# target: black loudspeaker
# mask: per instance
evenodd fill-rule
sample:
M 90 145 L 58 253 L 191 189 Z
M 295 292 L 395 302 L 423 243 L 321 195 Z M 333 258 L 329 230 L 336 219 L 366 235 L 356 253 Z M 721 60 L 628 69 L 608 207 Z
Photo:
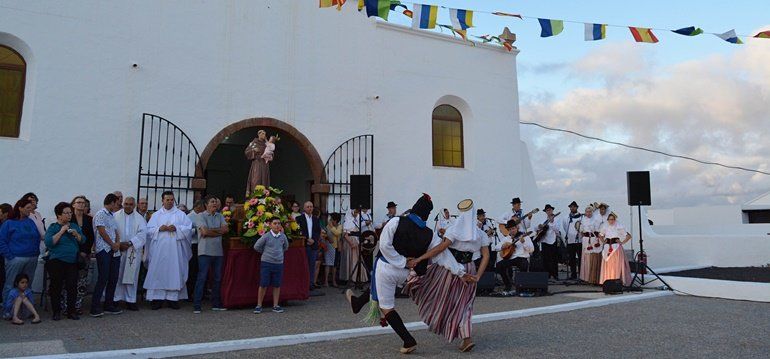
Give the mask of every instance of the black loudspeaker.
M 623 292 L 623 285 L 621 280 L 619 279 L 615 279 L 611 280 L 606 280 L 602 285 L 602 289 L 605 294 L 622 294 Z
M 351 200 L 350 209 L 360 208 L 371 209 L 371 175 L 350 175 L 350 202 Z
M 514 279 L 514 284 L 517 292 L 540 292 L 545 293 L 548 289 L 548 272 L 516 272 Z
M 649 171 L 629 171 L 627 174 L 627 182 L 628 204 L 630 206 L 651 206 L 650 176 Z
M 486 290 L 491 291 L 495 288 L 496 282 L 496 276 L 494 272 L 485 271 L 485 272 L 477 283 L 477 290 Z

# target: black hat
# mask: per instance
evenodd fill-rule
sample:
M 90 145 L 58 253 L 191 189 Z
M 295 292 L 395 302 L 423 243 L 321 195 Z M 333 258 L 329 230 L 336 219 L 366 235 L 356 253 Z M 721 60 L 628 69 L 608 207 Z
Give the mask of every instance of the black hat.
M 391 201 L 390 200 L 387 204 L 386 208 L 392 208 L 397 207 L 397 204 L 395 202 Z
M 519 199 L 521 198 L 515 197 L 517 198 L 513 198 L 511 202 L 512 205 L 519 204 L 523 202 Z
M 478 209 L 476 214 L 478 215 L 476 216 L 480 215 L 484 215 L 487 213 L 483 210 L 485 209 Z
M 546 210 L 553 209 L 551 210 L 555 209 L 554 207 L 549 204 L 546 204 L 544 208 L 544 211 L 548 211 Z
M 415 203 L 412 207 L 410 212 L 420 217 L 422 220 L 427 221 L 430 214 L 433 208 L 431 197 L 427 194 L 423 193 L 423 194 Z
M 520 221 L 516 219 L 512 219 L 506 222 L 508 223 L 505 224 L 505 228 L 509 229 L 514 227 L 518 225 L 520 222 Z
M 568 207 L 579 207 L 577 203 L 574 201 L 572 201 L 569 205 Z

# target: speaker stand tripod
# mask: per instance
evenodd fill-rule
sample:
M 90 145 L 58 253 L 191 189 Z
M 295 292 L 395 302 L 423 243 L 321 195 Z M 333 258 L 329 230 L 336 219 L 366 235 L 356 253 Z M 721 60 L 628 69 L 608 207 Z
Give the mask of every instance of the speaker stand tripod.
M 655 278 L 664 284 L 666 290 L 673 290 L 658 274 L 647 265 L 646 254 L 644 250 L 643 243 L 641 205 L 638 205 L 639 233 L 639 242 L 640 250 L 635 259 L 636 267 L 636 271 L 631 283 L 631 289 L 641 288 L 646 284 L 654 282 L 656 280 L 645 281 L 645 272 L 648 271 L 653 274 Z M 638 282 L 639 283 L 638 287 L 634 285 Z

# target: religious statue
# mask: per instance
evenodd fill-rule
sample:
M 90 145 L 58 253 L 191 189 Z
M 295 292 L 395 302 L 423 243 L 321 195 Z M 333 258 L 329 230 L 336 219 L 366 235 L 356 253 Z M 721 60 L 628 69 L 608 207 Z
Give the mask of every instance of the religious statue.
M 246 196 L 249 196 L 257 185 L 262 185 L 266 187 L 270 186 L 269 162 L 273 159 L 273 155 L 275 148 L 276 136 L 272 136 L 268 141 L 265 130 L 259 130 L 257 138 L 251 141 L 244 151 L 247 159 L 252 160 L 247 183 Z

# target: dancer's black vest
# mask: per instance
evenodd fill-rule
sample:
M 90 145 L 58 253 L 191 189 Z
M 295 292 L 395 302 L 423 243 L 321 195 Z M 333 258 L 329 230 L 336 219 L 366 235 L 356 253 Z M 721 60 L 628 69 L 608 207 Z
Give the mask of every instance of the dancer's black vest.
M 433 237 L 433 231 L 428 227 L 421 228 L 408 217 L 402 216 L 399 221 L 393 240 L 394 249 L 400 254 L 408 258 L 415 258 L 419 257 L 427 252 Z M 414 269 L 419 276 L 425 274 L 427 270 L 428 260 L 420 262 Z

